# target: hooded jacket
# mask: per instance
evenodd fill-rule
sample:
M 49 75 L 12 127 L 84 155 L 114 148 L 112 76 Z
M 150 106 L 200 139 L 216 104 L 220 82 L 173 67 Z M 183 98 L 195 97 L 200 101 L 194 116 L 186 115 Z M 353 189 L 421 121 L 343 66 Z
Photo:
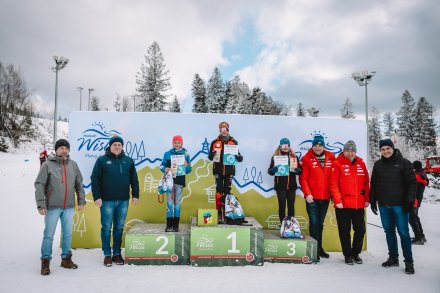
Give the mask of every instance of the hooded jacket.
M 356 156 L 352 162 L 341 153 L 340 153 L 334 162 L 330 179 L 330 186 L 335 208 L 337 204 L 343 203 L 343 208 L 361 209 L 365 208 L 365 203 L 369 201 L 369 176 L 368 171 L 364 162 L 361 158 Z
M 311 195 L 313 196 L 313 199 L 324 200 L 329 200 L 331 196 L 330 191 L 329 185 L 331 172 L 332 168 L 332 163 L 335 159 L 334 154 L 324 149 L 325 157 L 324 167 L 322 167 L 319 161 L 311 148 L 309 151 L 305 154 L 301 160 L 302 169 L 302 173 L 299 179 L 300 183 L 304 196 Z
M 85 205 L 85 194 L 83 186 L 83 178 L 76 162 L 67 157 L 66 158 L 50 155 L 40 168 L 39 172 L 34 184 L 35 188 L 35 195 L 37 207 L 39 209 L 61 208 L 65 209 L 75 207 L 75 192 L 78 205 Z
M 94 200 L 100 199 L 105 200 L 128 200 L 130 197 L 130 185 L 133 198 L 139 198 L 139 185 L 137 173 L 135 168 L 134 161 L 122 151 L 120 155 L 116 156 L 110 152 L 110 148 L 107 148 L 105 155 L 99 157 L 94 166 L 91 176 L 91 186 Z
M 185 168 L 185 174 L 187 174 L 191 172 L 192 168 L 190 164 L 190 158 L 188 153 L 186 149 L 181 147 L 178 151 L 174 148 L 171 149 L 165 153 L 161 164 L 160 169 L 163 173 L 165 173 L 165 169 L 171 167 L 171 156 L 180 155 L 184 155 L 185 159 L 185 160 L 188 164 Z M 185 186 L 185 175 L 180 175 L 182 176 L 177 176 L 173 178 L 174 184 Z
M 412 163 L 408 160 L 404 158 L 398 149 L 394 149 L 392 156 L 388 158 L 383 157 L 374 163 L 371 179 L 370 202 L 378 202 L 385 205 L 402 205 L 406 203 L 413 203 L 416 196 L 417 186 L 416 177 L 413 168 Z

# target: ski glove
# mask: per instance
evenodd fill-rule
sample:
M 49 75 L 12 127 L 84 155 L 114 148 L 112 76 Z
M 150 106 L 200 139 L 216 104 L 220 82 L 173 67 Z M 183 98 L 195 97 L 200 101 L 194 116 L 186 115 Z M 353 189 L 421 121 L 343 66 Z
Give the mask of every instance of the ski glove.
M 237 161 L 238 162 L 242 162 L 243 160 L 243 156 L 239 154 L 237 155 L 235 155 L 235 157 Z
M 371 201 L 370 204 L 371 211 L 376 215 L 378 215 L 378 212 L 377 201 Z
M 274 175 L 278 170 L 278 168 L 279 167 L 275 166 L 274 167 L 268 170 L 268 172 L 270 175 Z
M 210 160 L 214 160 L 213 159 L 216 154 L 216 151 L 211 151 L 208 156 L 209 161 Z
M 405 202 L 402 207 L 402 208 L 405 213 L 408 213 L 412 211 L 413 209 L 413 203 L 411 202 Z

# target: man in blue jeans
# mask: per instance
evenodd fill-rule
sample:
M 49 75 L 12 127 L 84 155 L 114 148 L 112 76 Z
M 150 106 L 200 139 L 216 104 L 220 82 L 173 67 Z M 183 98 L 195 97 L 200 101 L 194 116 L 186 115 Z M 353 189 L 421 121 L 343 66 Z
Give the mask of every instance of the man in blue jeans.
M 396 227 L 399 234 L 405 265 L 405 272 L 408 274 L 414 274 L 414 269 L 410 235 L 409 230 L 409 214 L 413 208 L 417 186 L 416 177 L 411 162 L 403 157 L 399 150 L 394 148 L 393 142 L 389 139 L 384 139 L 379 142 L 381 157 L 374 165 L 371 178 L 370 199 L 372 212 L 377 215 L 378 205 L 382 224 L 385 232 L 389 255 L 388 260 L 381 264 L 384 267 L 395 267 L 399 266 L 398 253 L 398 246 L 396 232 Z
M 50 155 L 46 161 L 42 164 L 35 182 L 35 194 L 37 207 L 40 214 L 45 216 L 44 220 L 45 224 L 44 235 L 41 248 L 41 275 L 50 275 L 50 263 L 52 256 L 52 245 L 57 224 L 59 219 L 61 220 L 62 238 L 61 242 L 62 252 L 61 268 L 75 269 L 79 268 L 72 260 L 71 246 L 75 200 L 76 198 L 78 205 L 78 210 L 83 210 L 85 203 L 85 195 L 83 187 L 83 179 L 80 171 L 76 163 L 69 158 L 70 145 L 68 141 L 64 139 L 59 139 L 55 145 L 55 156 Z
M 91 177 L 92 191 L 95 204 L 100 208 L 101 216 L 101 233 L 102 249 L 104 253 L 104 265 L 108 267 L 114 262 L 118 265 L 124 265 L 124 260 L 121 254 L 121 248 L 123 229 L 125 224 L 128 208 L 128 203 L 130 196 L 130 185 L 131 187 L 133 205 L 137 205 L 139 197 L 139 186 L 137 174 L 133 161 L 130 157 L 126 156 L 123 150 L 123 139 L 119 136 L 113 136 L 110 140 L 105 155 L 98 158 L 93 169 Z M 112 226 L 113 224 L 113 249 L 110 245 Z

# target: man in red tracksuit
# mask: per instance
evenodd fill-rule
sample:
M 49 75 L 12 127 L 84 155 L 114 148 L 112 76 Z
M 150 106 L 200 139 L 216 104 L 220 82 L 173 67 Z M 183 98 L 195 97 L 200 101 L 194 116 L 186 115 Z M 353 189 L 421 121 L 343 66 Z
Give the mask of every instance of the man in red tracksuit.
M 213 172 L 216 182 L 216 208 L 219 214 L 219 223 L 224 223 L 224 201 L 227 194 L 230 194 L 232 179 L 235 174 L 235 165 L 226 165 L 223 163 L 224 155 L 224 145 L 238 145 L 238 143 L 229 133 L 229 125 L 226 121 L 219 124 L 219 129 L 220 135 L 212 141 L 210 148 L 210 152 L 208 156 L 209 160 L 213 161 Z M 239 152 L 235 157 L 237 162 L 242 162 L 243 158 Z
M 351 265 L 355 262 L 362 265 L 362 259 L 358 256 L 361 252 L 366 229 L 364 217 L 365 213 L 365 208 L 369 206 L 369 175 L 365 164 L 361 158 L 356 155 L 356 146 L 354 142 L 350 140 L 344 146 L 343 153 L 339 154 L 333 165 L 330 181 L 330 187 L 335 207 L 340 240 L 346 264 Z M 354 233 L 352 242 L 350 232 L 353 225 Z
M 312 148 L 302 157 L 301 161 L 302 173 L 299 178 L 300 183 L 306 202 L 306 208 L 309 218 L 310 224 L 309 226 L 310 236 L 317 240 L 318 244 L 318 261 L 320 257 L 329 258 L 329 254 L 325 252 L 322 246 L 322 237 L 324 222 L 328 209 L 330 197 L 330 190 L 329 185 L 332 163 L 336 159 L 332 152 L 325 150 L 324 136 L 320 135 L 316 135 L 312 142 Z

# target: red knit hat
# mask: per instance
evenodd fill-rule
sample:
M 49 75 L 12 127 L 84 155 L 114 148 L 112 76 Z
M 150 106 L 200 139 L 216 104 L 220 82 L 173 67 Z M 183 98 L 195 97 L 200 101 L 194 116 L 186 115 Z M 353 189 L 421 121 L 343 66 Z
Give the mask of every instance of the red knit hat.
M 183 137 L 180 135 L 175 135 L 174 137 L 173 135 L 172 143 L 174 143 L 176 141 L 180 141 L 183 146 Z

